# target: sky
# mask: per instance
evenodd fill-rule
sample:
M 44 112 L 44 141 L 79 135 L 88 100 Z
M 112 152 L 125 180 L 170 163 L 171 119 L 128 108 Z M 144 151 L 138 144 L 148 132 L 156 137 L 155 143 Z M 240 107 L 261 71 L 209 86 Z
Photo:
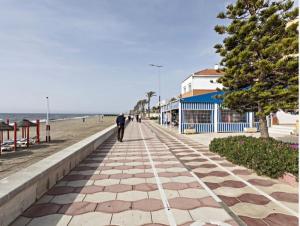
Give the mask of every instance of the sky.
M 169 99 L 180 94 L 180 83 L 191 73 L 207 68 L 213 68 L 220 60 L 213 47 L 224 38 L 214 31 L 214 26 L 224 22 L 216 18 L 217 14 L 225 9 L 226 1 L 220 0 L 150 0 L 34 0 L 21 1 L 16 0 L 0 0 L 0 96 L 1 100 L 0 112 L 46 112 L 46 95 L 50 100 L 50 106 L 51 112 L 60 113 L 113 113 L 124 112 L 132 109 L 137 101 L 145 98 L 146 91 L 153 91 L 158 92 L 158 69 L 148 65 L 151 64 L 164 65 L 161 69 L 161 93 L 162 99 Z M 158 100 L 156 96 L 151 102 L 156 104 Z

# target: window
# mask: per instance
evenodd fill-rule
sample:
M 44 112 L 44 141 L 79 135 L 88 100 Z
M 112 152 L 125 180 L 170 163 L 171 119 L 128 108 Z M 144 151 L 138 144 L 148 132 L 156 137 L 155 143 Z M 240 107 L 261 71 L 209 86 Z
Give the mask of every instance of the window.
M 184 86 L 183 89 L 183 93 L 186 93 L 186 86 Z
M 243 114 L 237 112 L 232 110 L 221 110 L 221 122 L 229 123 L 242 122 L 247 122 L 247 118 L 245 113 Z
M 184 122 L 187 123 L 211 123 L 212 121 L 211 115 L 212 117 L 212 115 L 210 110 L 186 110 L 184 113 Z
M 189 82 L 188 89 L 189 92 L 192 91 L 192 84 L 190 83 Z

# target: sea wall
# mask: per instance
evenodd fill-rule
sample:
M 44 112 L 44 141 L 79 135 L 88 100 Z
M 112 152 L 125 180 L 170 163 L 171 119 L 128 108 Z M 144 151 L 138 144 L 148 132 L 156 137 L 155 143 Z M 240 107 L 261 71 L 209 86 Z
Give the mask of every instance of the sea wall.
M 44 159 L 4 179 L 0 180 L 0 226 L 6 226 L 11 223 L 44 194 L 92 152 L 97 149 L 100 145 L 116 132 L 116 126 L 113 125 L 83 140 Z

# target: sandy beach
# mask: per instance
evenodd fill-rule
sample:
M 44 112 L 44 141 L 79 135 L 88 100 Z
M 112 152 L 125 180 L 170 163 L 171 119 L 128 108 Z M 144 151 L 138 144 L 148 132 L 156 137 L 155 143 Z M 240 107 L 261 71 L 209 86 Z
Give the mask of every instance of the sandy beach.
M 106 128 L 111 125 L 115 123 L 115 117 L 104 117 L 104 119 L 101 123 L 98 116 L 87 117 L 84 123 L 81 119 L 71 119 L 56 121 L 50 123 L 51 129 L 51 143 L 45 143 L 45 124 L 41 122 L 41 143 L 33 145 L 28 150 L 22 149 L 18 149 L 18 151 L 14 152 L 5 153 L 0 156 L 0 179 L 4 178 L 13 173 L 28 166 L 69 146 L 75 143 Z M 31 127 L 30 132 L 30 137 L 36 136 L 36 129 Z M 21 138 L 21 130 L 18 133 L 18 138 Z M 13 135 L 13 132 L 9 133 L 12 140 Z M 4 133 L 4 137 L 6 140 L 6 133 Z

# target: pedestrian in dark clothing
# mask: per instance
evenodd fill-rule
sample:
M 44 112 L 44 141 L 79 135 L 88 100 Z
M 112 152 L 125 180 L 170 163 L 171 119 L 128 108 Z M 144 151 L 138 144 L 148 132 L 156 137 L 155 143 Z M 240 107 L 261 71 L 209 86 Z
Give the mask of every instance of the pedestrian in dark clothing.
M 116 123 L 118 127 L 118 135 L 117 137 L 118 141 L 122 142 L 123 140 L 125 125 L 126 118 L 125 118 L 123 113 L 119 115 L 116 120 Z
M 139 115 L 136 115 L 136 122 L 139 122 Z

